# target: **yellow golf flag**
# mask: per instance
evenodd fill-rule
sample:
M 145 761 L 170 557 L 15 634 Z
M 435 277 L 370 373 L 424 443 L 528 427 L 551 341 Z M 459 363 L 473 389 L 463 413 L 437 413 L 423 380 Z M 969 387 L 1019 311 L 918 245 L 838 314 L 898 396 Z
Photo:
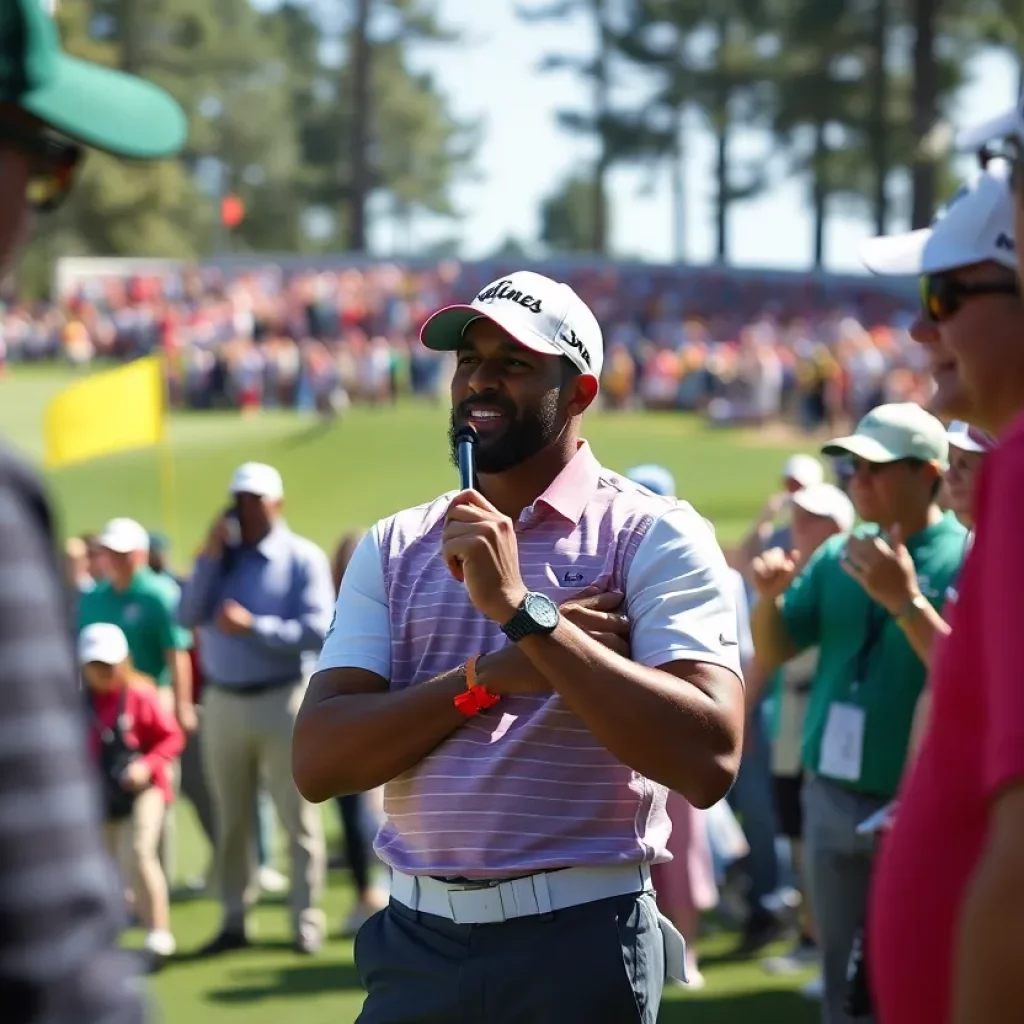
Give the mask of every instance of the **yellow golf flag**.
M 165 439 L 165 398 L 162 359 L 159 355 L 134 361 L 123 367 L 94 374 L 60 392 L 46 407 L 44 419 L 45 466 L 52 469 L 118 452 L 157 445 Z

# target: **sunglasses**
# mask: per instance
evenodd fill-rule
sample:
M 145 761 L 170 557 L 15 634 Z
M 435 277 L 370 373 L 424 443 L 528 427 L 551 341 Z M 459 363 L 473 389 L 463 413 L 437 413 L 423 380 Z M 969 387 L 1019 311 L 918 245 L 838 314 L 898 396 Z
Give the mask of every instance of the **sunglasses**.
M 923 275 L 920 280 L 920 295 L 922 308 L 927 321 L 938 323 L 949 319 L 957 313 L 967 298 L 986 295 L 1001 294 L 1020 295 L 1019 285 L 1016 281 L 986 282 L 962 282 L 943 274 Z
M 29 159 L 29 178 L 26 190 L 26 195 L 30 205 L 38 213 L 48 213 L 57 209 L 69 195 L 75 180 L 77 170 L 84 154 L 82 148 L 73 143 L 55 138 L 50 135 L 25 130 L 9 123 L 0 125 L 0 141 L 17 149 Z

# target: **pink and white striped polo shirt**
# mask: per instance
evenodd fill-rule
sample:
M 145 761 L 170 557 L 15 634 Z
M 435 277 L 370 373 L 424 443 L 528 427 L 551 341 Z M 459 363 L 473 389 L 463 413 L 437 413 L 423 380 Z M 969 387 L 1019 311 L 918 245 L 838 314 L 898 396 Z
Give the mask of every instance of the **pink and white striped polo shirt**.
M 665 789 L 617 761 L 555 694 L 511 696 L 461 726 L 420 763 L 385 786 L 385 822 L 374 844 L 384 862 L 406 873 L 493 879 L 570 866 L 606 866 L 667 860 L 666 843 L 670 831 Z M 634 660 L 652 667 L 683 659 L 720 664 L 740 674 L 736 614 L 726 562 L 709 526 L 688 504 L 662 498 L 601 467 L 584 442 L 574 458 L 544 494 L 516 522 L 521 572 L 526 586 L 561 603 L 592 586 L 625 592 Z M 496 651 L 508 642 L 497 626 L 474 609 L 462 584 L 453 579 L 440 555 L 441 532 L 453 492 L 378 522 L 358 547 L 342 581 L 334 627 L 326 640 L 318 668 L 357 667 L 380 674 L 394 690 L 419 684 L 458 666 L 471 656 Z

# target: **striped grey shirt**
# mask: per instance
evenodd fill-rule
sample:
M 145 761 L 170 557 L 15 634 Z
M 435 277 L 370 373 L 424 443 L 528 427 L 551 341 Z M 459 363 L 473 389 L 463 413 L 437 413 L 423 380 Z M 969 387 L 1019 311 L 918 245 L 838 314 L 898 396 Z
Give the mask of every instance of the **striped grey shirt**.
M 144 1018 L 142 994 L 127 955 L 116 948 L 120 897 L 113 870 L 103 844 L 97 782 L 85 742 L 86 731 L 69 626 L 69 605 L 55 556 L 51 514 L 38 480 L 6 450 L 0 447 L 0 1008 L 3 1024 L 139 1024 Z

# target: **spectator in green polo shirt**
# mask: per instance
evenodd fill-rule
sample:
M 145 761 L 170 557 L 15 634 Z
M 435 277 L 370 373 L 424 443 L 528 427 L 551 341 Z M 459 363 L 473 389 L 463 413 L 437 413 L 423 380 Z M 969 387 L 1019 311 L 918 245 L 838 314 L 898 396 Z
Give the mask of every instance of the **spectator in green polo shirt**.
M 156 574 L 148 567 L 149 537 L 145 529 L 132 519 L 118 518 L 108 522 L 99 538 L 109 567 L 108 578 L 98 583 L 92 591 L 82 595 L 79 608 L 79 629 L 97 622 L 108 622 L 118 625 L 126 635 L 133 664 L 138 671 L 152 677 L 161 689 L 167 707 L 172 708 L 186 734 L 195 730 L 190 657 L 191 635 L 177 624 L 175 618 L 180 591 L 173 579 L 163 574 Z
M 853 435 L 825 445 L 823 454 L 848 456 L 853 468 L 849 495 L 864 526 L 824 542 L 796 577 L 794 554 L 775 550 L 754 561 L 753 578 L 760 597 L 751 619 L 758 662 L 764 671 L 773 671 L 806 648 L 820 647 L 804 728 L 801 760 L 809 776 L 804 795 L 805 863 L 823 958 L 824 979 L 823 1024 L 846 1024 L 853 1019 L 844 1012 L 847 960 L 865 911 L 873 857 L 871 839 L 857 834 L 857 825 L 893 799 L 906 758 L 914 710 L 925 681 L 925 665 L 914 646 L 945 626 L 938 612 L 946 591 L 959 572 L 968 536 L 963 526 L 938 506 L 937 499 L 948 457 L 946 430 L 938 420 L 914 404 L 881 405 L 862 419 Z M 873 567 L 906 557 L 913 561 L 918 588 L 912 593 L 888 588 Z

